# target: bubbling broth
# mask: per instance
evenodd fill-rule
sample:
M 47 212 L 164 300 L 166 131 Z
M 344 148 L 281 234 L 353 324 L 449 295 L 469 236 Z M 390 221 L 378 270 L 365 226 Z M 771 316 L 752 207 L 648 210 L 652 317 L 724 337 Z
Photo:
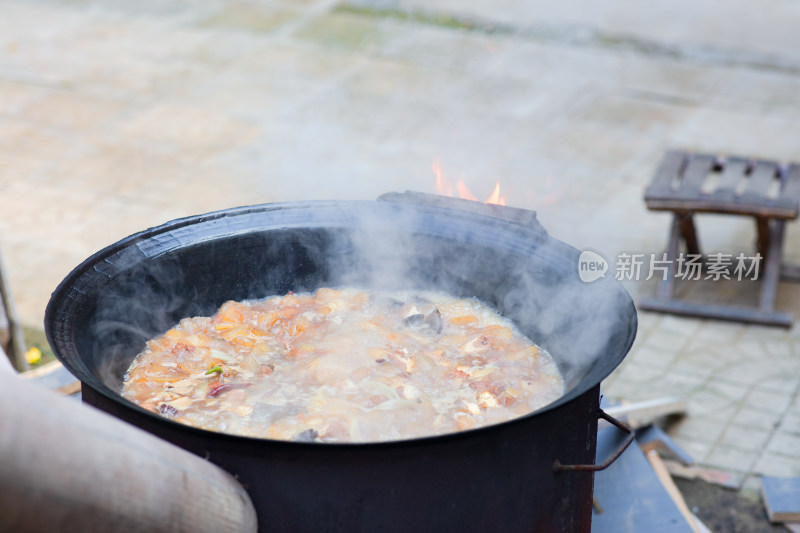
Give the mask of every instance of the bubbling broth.
M 256 301 L 226 302 L 213 317 L 186 318 L 164 334 L 148 342 L 126 372 L 122 396 L 146 409 L 190 426 L 244 436 L 284 440 L 327 442 L 373 442 L 407 439 L 455 432 L 509 420 L 539 409 L 564 394 L 564 382 L 550 355 L 517 331 L 513 324 L 476 299 L 459 299 L 436 292 L 388 292 L 322 288 L 313 293 L 289 294 Z

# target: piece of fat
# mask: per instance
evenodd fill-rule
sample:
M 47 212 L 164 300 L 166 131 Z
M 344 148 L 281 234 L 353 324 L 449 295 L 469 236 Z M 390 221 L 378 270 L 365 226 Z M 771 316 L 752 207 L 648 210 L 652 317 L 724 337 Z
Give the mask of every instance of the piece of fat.
M 471 375 L 469 376 L 476 379 L 487 376 L 493 373 L 497 370 L 497 367 L 486 366 L 482 368 L 480 367 L 471 367 L 467 373 Z
M 476 415 L 480 413 L 480 407 L 476 404 L 472 402 L 464 401 L 462 401 L 462 402 L 469 412 Z
M 248 417 L 252 414 L 254 407 L 247 405 L 240 405 L 234 409 L 234 413 L 239 416 L 244 418 Z
M 216 349 L 211 349 L 210 354 L 212 359 L 217 359 L 222 361 L 229 362 L 234 359 L 226 353 Z
M 488 391 L 484 391 L 479 394 L 478 399 L 481 406 L 488 407 L 499 407 L 500 404 L 498 402 L 496 396 Z
M 421 395 L 420 391 L 414 386 L 408 383 L 403 385 L 403 395 L 406 399 L 410 400 L 414 400 L 420 397 Z
M 483 336 L 479 335 L 472 339 L 468 342 L 463 344 L 459 347 L 460 350 L 467 353 L 477 353 L 487 351 L 489 348 L 488 343 L 484 344 L 481 340 Z
M 402 408 L 412 407 L 416 405 L 415 403 L 409 400 L 401 399 L 395 400 L 388 400 L 377 405 L 373 409 L 380 410 L 388 410 Z
M 389 399 L 399 399 L 399 395 L 395 389 L 376 380 L 370 380 L 364 384 L 365 388 L 368 388 L 380 395 L 382 395 Z
M 170 391 L 180 394 L 185 395 L 190 395 L 197 385 L 197 383 L 193 378 L 188 378 L 172 383 Z
M 539 355 L 539 349 L 535 346 L 528 346 L 520 350 L 506 354 L 503 358 L 507 361 L 515 361 L 520 360 L 526 358 L 532 358 L 534 362 L 537 360 Z
M 188 408 L 193 402 L 192 398 L 186 397 L 182 397 L 165 403 L 167 405 L 174 408 L 179 411 L 182 411 Z

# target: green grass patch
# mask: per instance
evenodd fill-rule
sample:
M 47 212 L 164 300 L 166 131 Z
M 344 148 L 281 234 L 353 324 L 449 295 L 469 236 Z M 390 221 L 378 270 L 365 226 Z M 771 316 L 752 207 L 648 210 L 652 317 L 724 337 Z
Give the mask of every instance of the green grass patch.
M 413 10 L 409 11 L 388 8 L 384 9 L 343 3 L 338 5 L 333 9 L 333 13 L 343 13 L 359 15 L 367 17 L 399 20 L 444 28 L 472 31 L 490 34 L 503 33 L 509 33 L 509 29 L 498 25 L 484 24 L 479 23 L 448 14 Z

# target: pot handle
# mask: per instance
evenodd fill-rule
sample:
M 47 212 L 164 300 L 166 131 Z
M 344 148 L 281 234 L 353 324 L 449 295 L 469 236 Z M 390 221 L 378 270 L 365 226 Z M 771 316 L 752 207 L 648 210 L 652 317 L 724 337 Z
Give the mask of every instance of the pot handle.
M 634 431 L 631 427 L 607 414 L 602 409 L 598 409 L 597 416 L 605 420 L 628 435 L 618 449 L 603 462 L 599 464 L 567 465 L 563 465 L 557 458 L 553 466 L 553 472 L 574 471 L 584 471 L 595 472 L 604 470 L 610 466 L 628 447 L 633 441 L 635 436 Z

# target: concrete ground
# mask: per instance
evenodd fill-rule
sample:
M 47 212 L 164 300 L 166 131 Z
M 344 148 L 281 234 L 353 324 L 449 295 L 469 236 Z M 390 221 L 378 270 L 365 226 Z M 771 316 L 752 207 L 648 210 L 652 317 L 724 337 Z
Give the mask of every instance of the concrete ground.
M 499 181 L 509 204 L 536 210 L 551 234 L 579 248 L 592 248 L 611 258 L 622 252 L 656 253 L 664 248 L 669 218 L 646 211 L 641 196 L 665 148 L 678 148 L 800 161 L 800 32 L 800 4 L 783 0 L 761 2 L 676 0 L 669 3 L 500 1 L 408 0 L 190 1 L 0 0 L 0 246 L 22 320 L 40 326 L 50 291 L 83 258 L 130 233 L 179 217 L 238 205 L 302 199 L 371 199 L 392 190 L 435 191 L 434 160 L 451 182 L 460 179 L 482 200 Z M 732 471 L 746 487 L 755 488 L 759 475 L 800 475 L 800 327 L 785 330 L 641 313 L 639 337 L 628 358 L 604 384 L 606 395 L 632 401 L 677 394 L 689 397 L 689 416 L 673 430 L 676 440 L 703 465 Z M 750 252 L 754 233 L 749 221 L 707 216 L 699 220 L 702 243 L 710 251 Z M 800 286 L 782 283 L 777 308 L 800 317 Z M 786 260 L 800 262 L 799 229 L 793 224 L 788 232 Z M 631 281 L 626 284 L 636 299 L 655 290 L 651 283 Z M 727 284 L 728 296 L 753 290 Z

